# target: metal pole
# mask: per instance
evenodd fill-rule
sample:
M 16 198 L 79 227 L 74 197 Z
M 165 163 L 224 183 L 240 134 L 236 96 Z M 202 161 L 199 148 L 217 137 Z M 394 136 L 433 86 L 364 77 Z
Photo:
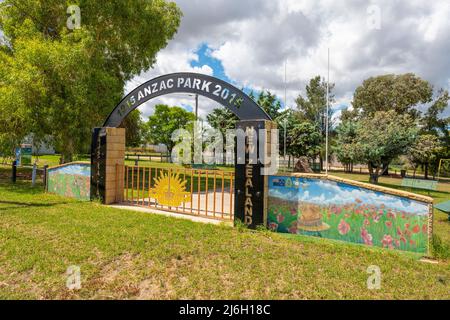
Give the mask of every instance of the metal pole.
M 284 97 L 285 107 L 287 110 L 287 59 L 285 62 L 285 71 L 284 88 Z
M 284 90 L 284 96 L 285 108 L 287 111 L 288 106 L 287 105 L 287 60 L 285 60 L 285 69 Z M 284 122 L 284 162 L 286 162 L 286 148 L 287 130 L 286 132 L 287 126 L 287 119 L 285 119 Z
M 198 97 L 199 99 L 198 94 L 196 94 L 195 97 L 195 112 L 196 120 L 198 120 Z
M 287 148 L 286 139 L 287 141 L 287 119 L 284 119 L 284 160 L 286 160 Z
M 330 51 L 328 47 L 328 68 L 327 87 L 327 98 L 326 117 L 326 162 L 326 175 L 328 175 L 328 157 L 329 129 L 329 91 L 330 67 Z
M 12 164 L 12 175 L 11 177 L 12 183 L 16 183 L 17 177 L 17 160 L 14 160 Z
M 47 179 L 48 169 L 48 165 L 44 165 L 43 174 L 43 182 L 45 191 L 47 191 Z
M 33 164 L 32 175 L 32 184 L 33 188 L 35 186 L 36 178 L 36 172 L 37 168 L 36 163 Z

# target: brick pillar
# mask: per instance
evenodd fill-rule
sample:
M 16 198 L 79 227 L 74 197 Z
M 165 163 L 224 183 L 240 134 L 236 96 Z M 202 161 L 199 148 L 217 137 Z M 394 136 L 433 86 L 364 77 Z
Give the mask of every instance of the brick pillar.
M 91 199 L 98 199 L 105 204 L 110 204 L 123 201 L 124 175 L 125 141 L 125 128 L 94 128 L 93 135 L 91 153 Z
M 118 203 L 123 201 L 124 175 L 125 143 L 125 128 L 106 128 L 106 164 L 105 187 L 105 194 L 104 203 L 107 204 Z
M 245 133 L 248 128 L 253 128 L 256 132 L 259 139 L 259 130 L 265 130 L 264 139 L 265 140 L 264 147 L 266 150 L 258 150 L 257 163 L 250 163 L 250 155 L 246 146 L 245 164 L 235 164 L 235 220 L 239 220 L 245 224 L 250 228 L 254 229 L 259 225 L 266 225 L 267 219 L 268 176 L 263 173 L 265 165 L 260 161 L 263 153 L 267 150 L 266 154 L 270 157 L 275 142 L 271 141 L 271 130 L 276 128 L 275 122 L 264 120 L 256 120 L 254 121 L 242 121 L 237 124 L 237 129 L 242 129 Z M 256 148 L 259 149 L 259 140 L 256 145 Z M 239 155 L 235 155 L 236 162 Z M 248 145 L 248 139 L 246 139 L 246 145 Z

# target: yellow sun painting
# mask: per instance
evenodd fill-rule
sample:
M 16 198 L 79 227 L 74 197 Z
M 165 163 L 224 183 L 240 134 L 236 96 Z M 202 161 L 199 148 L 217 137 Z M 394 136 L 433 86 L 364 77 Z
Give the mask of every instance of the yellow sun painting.
M 178 174 L 174 173 L 172 174 L 166 173 L 162 173 L 159 178 L 155 178 L 155 186 L 151 192 L 151 196 L 157 200 L 158 204 L 167 206 L 172 207 L 177 207 L 183 204 L 187 199 L 190 194 L 189 192 L 186 192 L 186 188 L 185 186 L 187 181 L 183 181 Z

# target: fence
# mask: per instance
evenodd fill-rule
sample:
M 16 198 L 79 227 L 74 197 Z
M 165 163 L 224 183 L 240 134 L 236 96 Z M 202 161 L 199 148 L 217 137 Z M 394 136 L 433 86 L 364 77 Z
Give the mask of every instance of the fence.
M 30 166 L 31 165 L 23 166 L 18 166 L 16 161 L 13 160 L 10 164 L 5 165 L 1 164 L 9 169 L 0 171 L 0 180 L 9 180 L 13 183 L 16 183 L 18 181 L 32 181 L 33 187 L 37 182 L 38 184 L 42 183 L 45 187 L 46 183 L 46 174 L 48 166 L 39 167 L 35 164 Z
M 130 166 L 125 166 L 124 175 L 124 201 L 128 204 L 172 212 L 229 221 L 233 220 L 234 212 L 234 172 L 230 171 L 212 170 L 185 168 L 165 168 Z
M 126 156 L 126 160 L 142 161 L 146 161 L 153 162 L 151 161 L 164 162 L 170 162 L 170 158 L 171 158 L 170 154 L 160 153 L 128 153 L 128 152 L 124 155 Z

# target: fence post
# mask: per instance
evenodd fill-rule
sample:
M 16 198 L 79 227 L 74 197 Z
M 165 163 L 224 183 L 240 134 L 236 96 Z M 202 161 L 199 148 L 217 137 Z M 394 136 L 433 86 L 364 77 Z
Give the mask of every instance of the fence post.
M 14 160 L 12 164 L 12 175 L 11 177 L 12 183 L 16 183 L 17 177 L 17 160 Z
M 32 175 L 32 184 L 33 188 L 35 186 L 36 178 L 36 169 L 37 171 L 36 163 L 33 164 Z
M 47 191 L 48 191 L 47 188 L 47 179 L 48 165 L 44 165 L 43 172 L 43 178 L 44 190 Z

